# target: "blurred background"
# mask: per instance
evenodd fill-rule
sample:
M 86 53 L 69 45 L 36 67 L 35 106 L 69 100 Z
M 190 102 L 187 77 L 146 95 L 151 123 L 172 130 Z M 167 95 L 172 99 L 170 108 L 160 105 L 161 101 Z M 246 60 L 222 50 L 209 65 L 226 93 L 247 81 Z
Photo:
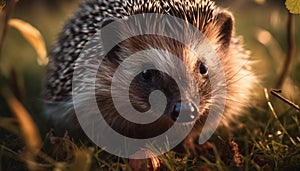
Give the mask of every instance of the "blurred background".
M 235 18 L 235 26 L 237 35 L 241 35 L 244 39 L 245 48 L 251 51 L 251 57 L 255 62 L 254 67 L 254 71 L 261 77 L 262 85 L 258 90 L 259 98 L 257 100 L 264 104 L 267 102 L 264 95 L 263 88 L 274 88 L 278 79 L 286 58 L 288 49 L 287 38 L 287 27 L 288 13 L 283 0 L 276 1 L 272 0 L 215 0 L 218 5 L 231 11 Z M 3 44 L 0 61 L 1 71 L 0 86 L 8 85 L 13 90 L 18 89 L 16 95 L 22 103 L 38 125 L 42 138 L 49 131 L 49 127 L 39 125 L 40 121 L 40 115 L 42 108 L 43 90 L 43 86 L 45 71 L 45 66 L 39 65 L 37 61 L 37 55 L 35 50 L 24 38 L 19 31 L 13 28 L 9 28 Z M 49 51 L 64 23 L 72 14 L 80 1 L 78 0 L 19 0 L 12 13 L 11 18 L 17 18 L 29 23 L 38 30 L 39 30 L 45 42 L 47 51 Z M 294 102 L 300 104 L 300 95 L 299 97 L 300 86 L 300 16 L 295 14 L 294 19 L 295 23 L 296 53 L 292 61 L 288 76 L 284 82 L 283 91 L 283 95 Z M 7 100 L 0 94 L 0 119 L 13 116 Z M 0 121 L 0 144 L 7 144 L 11 135 L 7 129 L 3 129 Z M 275 107 L 279 114 L 290 109 L 289 106 L 279 101 L 276 102 L 282 104 Z M 2 33 L 5 7 L 3 12 L 0 11 L 0 33 Z M 18 85 L 15 86 L 14 79 L 16 79 Z M 293 134 L 300 135 L 299 131 Z M 13 79 L 10 75 L 16 76 Z M 10 4 L 10 0 L 5 3 Z

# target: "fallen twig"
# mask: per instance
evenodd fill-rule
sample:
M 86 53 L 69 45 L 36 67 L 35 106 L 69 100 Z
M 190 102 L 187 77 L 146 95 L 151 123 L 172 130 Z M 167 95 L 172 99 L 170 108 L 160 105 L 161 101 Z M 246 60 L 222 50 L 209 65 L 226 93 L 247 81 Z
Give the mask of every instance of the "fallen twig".
M 286 103 L 293 107 L 299 112 L 300 112 L 300 107 L 291 101 L 279 94 L 280 92 L 281 94 L 281 90 L 277 89 L 273 89 L 269 92 Z

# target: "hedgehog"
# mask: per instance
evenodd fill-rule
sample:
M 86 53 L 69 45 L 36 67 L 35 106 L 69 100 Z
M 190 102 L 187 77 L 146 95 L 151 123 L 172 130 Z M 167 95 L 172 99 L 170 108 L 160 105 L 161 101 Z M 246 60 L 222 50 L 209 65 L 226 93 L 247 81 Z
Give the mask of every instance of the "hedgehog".
M 203 40 L 191 37 L 189 41 L 190 48 L 197 53 L 189 53 L 186 46 L 179 42 L 167 37 L 156 35 L 145 35 L 132 37 L 121 42 L 106 53 L 106 57 L 98 68 L 94 71 L 96 75 L 95 82 L 96 90 L 95 94 L 98 106 L 109 125 L 115 130 L 123 135 L 133 138 L 143 139 L 156 136 L 169 129 L 173 123 L 178 121 L 184 125 L 193 121 L 192 131 L 183 142 L 188 142 L 202 130 L 211 108 L 219 108 L 218 100 L 224 99 L 225 103 L 221 116 L 221 124 L 228 125 L 237 120 L 237 116 L 241 115 L 249 104 L 251 96 L 251 90 L 255 87 L 256 78 L 251 68 L 249 60 L 249 52 L 244 49 L 242 39 L 235 35 L 233 15 L 228 11 L 217 7 L 212 0 L 119 0 L 85 0 L 80 5 L 78 9 L 66 24 L 49 54 L 49 63 L 47 69 L 45 96 L 45 115 L 53 121 L 55 129 L 63 132 L 68 130 L 71 136 L 82 138 L 84 134 L 76 116 L 72 99 L 73 74 L 77 66 L 76 61 L 94 62 L 92 56 L 82 59 L 81 53 L 88 42 L 92 40 L 97 32 L 111 23 L 120 19 L 125 19 L 133 15 L 144 14 L 160 14 L 175 17 L 192 25 L 207 38 L 211 46 L 219 58 L 221 67 L 210 63 L 208 52 L 203 44 Z M 154 55 L 145 57 L 151 58 L 153 68 L 145 67 L 131 80 L 129 90 L 129 98 L 134 110 L 141 112 L 145 112 L 152 108 L 148 98 L 154 90 L 161 90 L 166 95 L 166 106 L 161 117 L 151 124 L 138 124 L 130 122 L 120 116 L 114 105 L 111 92 L 112 79 L 117 69 L 130 55 L 152 48 Z M 169 61 L 165 51 L 169 52 L 179 58 L 186 68 L 186 74 L 190 81 L 182 93 L 173 78 L 154 68 L 166 68 L 172 72 L 179 73 L 181 69 Z M 218 95 L 218 88 L 224 88 L 224 84 L 218 84 L 219 74 L 224 72 L 227 93 Z M 117 30 L 121 35 L 138 30 L 127 26 L 120 26 Z M 107 35 L 103 35 L 95 46 L 99 46 L 100 52 L 105 44 L 104 40 L 108 40 Z M 152 27 L 159 29 L 166 29 L 159 23 Z M 88 80 L 89 75 L 83 75 L 81 80 Z M 82 106 L 90 105 L 82 99 Z M 121 82 L 118 88 L 122 89 L 125 83 Z M 218 124 L 218 122 L 211 121 L 210 125 Z M 217 81 L 212 85 L 212 77 Z M 132 61 L 132 63 L 138 63 L 142 60 Z M 213 91 L 212 86 L 217 86 L 217 89 Z M 172 30 L 175 25 L 167 28 Z

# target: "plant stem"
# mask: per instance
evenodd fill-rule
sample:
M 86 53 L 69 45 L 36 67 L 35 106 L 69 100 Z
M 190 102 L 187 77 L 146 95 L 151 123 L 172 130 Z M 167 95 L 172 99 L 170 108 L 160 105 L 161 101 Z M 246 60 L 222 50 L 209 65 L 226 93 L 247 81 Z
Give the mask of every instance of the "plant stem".
M 11 0 L 7 10 L 5 14 L 4 24 L 3 25 L 3 29 L 0 40 L 0 59 L 1 61 L 2 51 L 3 45 L 6 35 L 8 28 L 8 23 L 11 15 L 15 6 L 15 4 L 19 1 L 17 0 Z
M 295 26 L 294 19 L 294 15 L 290 13 L 289 13 L 288 17 L 287 30 L 287 38 L 288 44 L 287 57 L 283 66 L 280 76 L 276 85 L 276 88 L 279 89 L 281 88 L 284 82 L 285 78 L 286 78 L 289 71 L 290 66 L 292 62 L 293 57 L 295 54 L 295 29 L 294 24 Z

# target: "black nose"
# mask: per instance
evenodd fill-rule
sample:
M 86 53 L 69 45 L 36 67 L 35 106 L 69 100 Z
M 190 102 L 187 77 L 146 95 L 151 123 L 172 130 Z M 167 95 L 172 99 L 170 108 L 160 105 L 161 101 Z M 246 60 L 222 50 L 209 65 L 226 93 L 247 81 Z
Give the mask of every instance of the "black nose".
M 190 102 L 182 103 L 179 102 L 174 105 L 173 110 L 171 114 L 171 118 L 175 121 L 182 122 L 189 122 L 194 121 L 197 117 L 198 112 L 197 109 L 196 105 Z

